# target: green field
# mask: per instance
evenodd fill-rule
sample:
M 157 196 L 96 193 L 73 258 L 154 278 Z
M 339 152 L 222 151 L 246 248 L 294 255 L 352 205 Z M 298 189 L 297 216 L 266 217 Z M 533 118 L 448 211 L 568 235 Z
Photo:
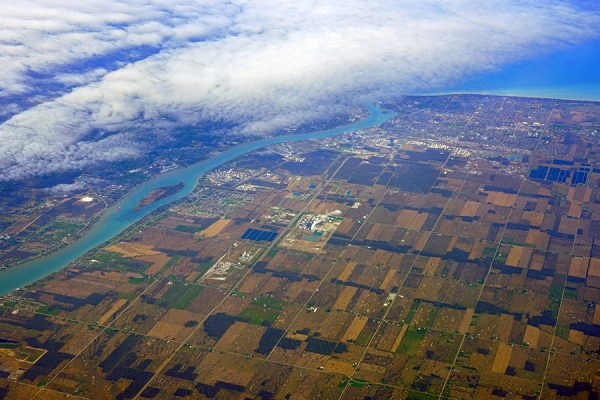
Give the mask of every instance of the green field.
M 251 302 L 251 304 L 256 306 L 279 310 L 283 310 L 283 308 L 287 303 L 283 301 L 273 298 L 260 296 L 259 298 Z
M 161 274 L 163 273 L 177 262 L 181 257 L 181 255 L 175 255 L 166 263 L 156 275 Z
M 556 326 L 555 335 L 565 340 L 568 340 L 570 329 L 568 325 L 561 325 L 559 324 Z
M 151 264 L 144 262 L 138 261 L 125 258 L 119 253 L 104 250 L 89 257 L 97 262 L 93 266 L 100 268 L 115 269 L 115 270 L 140 272 L 146 269 Z
M 170 306 L 174 305 L 183 295 L 188 289 L 186 283 L 177 281 L 172 281 L 171 286 L 161 297 L 161 301 L 162 300 L 166 301 Z
M 190 283 L 176 281 L 172 281 L 171 287 L 161 296 L 161 300 L 166 301 L 169 307 L 182 310 L 188 307 L 198 294 L 201 293 L 204 287 L 190 284 Z
M 184 293 L 173 307 L 173 308 L 182 310 L 186 309 L 189 305 L 202 291 L 205 287 L 193 285 Z
M 267 253 L 267 257 L 272 258 L 279 252 L 279 249 L 277 248 L 273 248 Z
M 56 315 L 60 313 L 61 309 L 57 308 L 53 308 L 50 306 L 42 306 L 36 310 L 36 312 L 46 314 L 52 315 Z
M 215 263 L 214 261 L 206 261 L 199 264 L 199 265 L 195 270 L 200 273 L 196 278 L 196 280 L 200 279 Z
M 263 321 L 267 321 L 274 322 L 278 318 L 279 314 L 277 313 L 249 308 L 246 308 L 240 313 L 239 317 L 249 319 L 249 323 L 259 325 L 261 325 Z
M 397 353 L 411 355 L 415 355 L 417 352 L 421 343 L 427 332 L 427 329 L 410 326 L 406 332 L 397 350 Z
M 567 287 L 564 288 L 564 292 L 563 297 L 567 299 L 576 300 L 577 300 L 577 297 L 578 293 L 577 289 L 573 288 L 567 286 Z
M 133 293 L 118 293 L 117 296 L 120 299 L 125 299 L 130 301 L 134 301 L 138 296 L 137 294 Z
M 407 315 L 404 319 L 403 322 L 407 324 L 411 323 L 418 309 L 421 301 L 415 300 L 411 306 L 411 307 Z
M 355 344 L 359 346 L 366 347 L 370 342 L 374 334 L 374 332 L 368 331 L 362 331 L 357 338 L 355 342 Z
M 202 230 L 202 228 L 191 226 L 183 225 L 179 225 L 174 229 L 179 232 L 193 233 L 198 232 Z

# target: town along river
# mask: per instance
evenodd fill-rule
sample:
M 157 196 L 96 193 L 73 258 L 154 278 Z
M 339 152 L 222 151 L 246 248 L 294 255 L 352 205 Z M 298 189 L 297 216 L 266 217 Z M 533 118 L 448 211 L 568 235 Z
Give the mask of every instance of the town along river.
M 195 187 L 199 178 L 207 172 L 237 157 L 262 147 L 278 143 L 322 138 L 360 129 L 376 126 L 395 116 L 395 113 L 384 111 L 377 106 L 365 105 L 370 114 L 365 118 L 349 125 L 329 130 L 306 134 L 275 137 L 249 142 L 233 147 L 213 157 L 190 166 L 184 169 L 176 170 L 153 177 L 135 188 L 107 210 L 103 214 L 89 231 L 84 234 L 80 239 L 52 254 L 0 271 L 0 295 L 6 294 L 60 270 L 89 251 L 107 241 L 125 230 L 141 219 L 162 206 L 177 200 L 191 193 Z M 142 208 L 137 212 L 133 212 L 139 204 L 153 189 L 176 185 L 182 182 L 184 183 L 183 189 L 172 195 L 161 199 Z

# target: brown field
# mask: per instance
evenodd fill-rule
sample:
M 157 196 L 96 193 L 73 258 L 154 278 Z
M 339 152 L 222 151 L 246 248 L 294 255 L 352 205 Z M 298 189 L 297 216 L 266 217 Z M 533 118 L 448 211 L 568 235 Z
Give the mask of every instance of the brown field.
M 470 322 L 472 317 L 474 313 L 474 309 L 469 307 L 466 311 L 462 321 L 458 329 L 458 331 L 462 334 L 466 333 L 469 327 Z
M 253 294 L 258 292 L 264 283 L 269 278 L 263 274 L 249 274 L 244 280 L 242 284 L 238 290 L 243 293 Z
M 14 235 L 20 232 L 26 228 L 30 224 L 42 215 L 40 214 L 32 214 L 22 218 L 9 227 L 5 230 L 4 230 L 3 234 L 10 235 Z
M 340 296 L 338 297 L 333 306 L 334 309 L 340 309 L 345 311 L 358 289 L 354 287 L 350 287 L 346 286 L 343 290 Z
M 204 235 L 208 237 L 210 237 L 218 235 L 231 221 L 232 220 L 224 219 L 220 219 L 214 223 L 204 230 L 197 234 L 201 236 Z
M 522 268 L 527 269 L 530 264 L 531 259 L 532 257 L 533 249 L 525 247 L 524 246 L 518 265 L 516 265 L 520 268 Z
M 574 234 L 576 233 L 579 220 L 576 218 L 570 218 L 563 216 L 560 221 L 559 229 L 559 232 L 569 234 Z
M 408 328 L 408 325 L 403 325 L 401 330 L 398 335 L 390 351 L 393 353 L 395 353 L 401 342 Z
M 480 258 L 483 252 L 487 245 L 487 242 L 483 241 L 481 242 L 476 242 L 473 246 L 468 258 L 470 260 L 472 260 Z
M 575 330 L 570 330 L 568 340 L 569 338 L 569 342 L 575 343 L 581 345 L 583 345 L 585 340 L 585 335 L 583 332 Z
M 460 213 L 461 218 L 462 217 L 471 217 L 475 216 L 478 210 L 481 203 L 472 201 L 467 201 Z
M 594 309 L 593 324 L 600 325 L 600 307 L 598 304 L 594 306 Z
M 174 309 L 170 309 L 163 317 L 148 333 L 148 335 L 160 337 L 166 339 L 170 339 L 174 338 L 182 341 L 194 328 L 188 328 L 183 325 L 187 322 L 193 320 L 199 322 L 200 319 L 198 315 L 188 311 Z
M 172 325 L 171 324 L 159 321 L 159 322 L 155 324 L 153 328 L 146 335 L 157 337 L 164 339 L 169 339 L 176 338 L 180 332 L 183 328 L 182 326 Z
M 171 257 L 163 253 L 158 253 L 154 255 L 149 255 L 137 257 L 135 259 L 152 263 L 152 265 L 147 268 L 144 272 L 149 275 L 152 275 L 159 272 L 163 268 L 167 262 L 171 260 Z
M 581 211 L 581 204 L 578 202 L 572 202 L 569 208 L 568 215 L 569 217 L 578 218 L 579 218 Z
M 530 224 L 537 227 L 541 226 L 544 218 L 544 213 L 532 211 L 525 211 L 522 217 L 530 222 Z
M 418 230 L 422 227 L 429 215 L 428 213 L 419 213 L 413 221 L 410 227 L 409 228 L 411 229 Z
M 344 269 L 337 279 L 344 281 L 348 280 L 357 264 L 358 263 L 353 262 L 349 262 Z
M 527 325 L 523 339 L 523 342 L 528 343 L 529 343 L 529 346 L 533 347 L 537 347 L 540 335 L 540 329 L 531 325 Z
M 153 249 L 153 246 L 139 243 L 120 242 L 106 248 L 106 250 L 116 252 L 122 254 L 126 257 L 133 257 L 151 255 L 157 255 L 161 253 Z
M 587 272 L 589 264 L 589 257 L 572 257 L 571 261 L 568 275 L 571 276 L 583 278 L 585 279 L 587 275 Z
M 339 373 L 347 375 L 352 375 L 354 372 L 354 368 L 351 363 L 331 358 L 325 363 L 324 370 L 328 372 L 332 372 Z
M 397 273 L 397 270 L 393 269 L 390 269 L 383 280 L 380 285 L 380 288 L 387 291 L 390 289 L 390 284 Z
M 240 336 L 247 326 L 247 324 L 242 322 L 236 321 L 226 332 L 215 345 L 215 348 L 223 350 L 227 350 L 235 343 L 239 336 Z
M 513 246 L 510 250 L 510 251 L 507 258 L 506 265 L 516 267 L 519 263 L 520 258 L 524 248 L 520 246 Z
M 414 210 L 402 210 L 398 216 L 396 220 L 395 224 L 403 228 L 410 228 L 417 217 L 418 213 L 418 211 Z
M 510 361 L 513 349 L 514 348 L 504 343 L 499 343 L 499 345 L 491 370 L 493 372 L 503 374 L 505 373 Z
M 423 272 L 424 276 L 425 275 L 433 276 L 435 273 L 440 264 L 441 260 L 441 258 L 437 257 L 430 257 L 428 260 Z
M 525 242 L 527 244 L 537 244 L 541 232 L 539 230 L 535 229 L 530 229 L 528 232 Z
M 126 299 L 118 299 L 113 305 L 98 321 L 98 324 L 103 325 L 120 309 L 128 302 Z
M 368 318 L 359 316 L 358 315 L 354 317 L 350 326 L 343 335 L 342 342 L 346 342 L 350 340 L 353 341 L 357 339 L 360 333 L 365 326 L 368 321 Z
M 384 228 L 384 226 L 380 224 L 375 224 L 369 231 L 369 232 L 366 237 L 367 240 L 373 240 L 377 239 L 377 238 L 383 230 Z

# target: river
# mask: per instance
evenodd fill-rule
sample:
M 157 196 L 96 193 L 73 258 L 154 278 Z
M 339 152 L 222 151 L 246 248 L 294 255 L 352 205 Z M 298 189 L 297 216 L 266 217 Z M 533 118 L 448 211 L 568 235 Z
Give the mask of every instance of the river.
M 274 137 L 244 143 L 231 148 L 218 155 L 185 168 L 173 171 L 153 177 L 135 188 L 107 210 L 103 214 L 89 231 L 84 234 L 80 239 L 52 254 L 0 271 L 0 295 L 4 295 L 20 287 L 27 285 L 64 268 L 72 262 L 92 249 L 119 234 L 141 219 L 162 206 L 177 200 L 191 193 L 202 175 L 241 155 L 272 144 L 302 140 L 317 139 L 340 134 L 350 131 L 372 127 L 380 124 L 397 115 L 392 112 L 383 110 L 378 106 L 366 104 L 369 114 L 366 118 L 345 126 L 323 131 L 306 134 Z M 186 185 L 180 192 L 149 205 L 134 213 L 133 211 L 141 200 L 154 188 L 175 185 L 182 182 Z

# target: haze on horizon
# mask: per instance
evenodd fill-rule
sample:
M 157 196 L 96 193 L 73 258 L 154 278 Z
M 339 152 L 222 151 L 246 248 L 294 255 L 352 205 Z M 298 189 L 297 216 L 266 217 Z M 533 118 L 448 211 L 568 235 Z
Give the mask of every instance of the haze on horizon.
M 501 70 L 503 66 L 600 37 L 600 6 L 593 2 L 569 0 L 534 1 L 498 0 L 479 2 L 465 0 L 383 1 L 376 4 L 362 0 L 338 1 L 207 0 L 195 1 L 105 1 L 69 2 L 62 0 L 41 0 L 2 5 L 0 15 L 0 64 L 4 73 L 0 86 L 0 97 L 7 105 L 0 113 L 6 119 L 0 126 L 0 181 L 22 179 L 37 175 L 85 168 L 96 163 L 134 158 L 147 151 L 153 138 L 173 134 L 175 127 L 198 124 L 203 121 L 223 121 L 234 127 L 229 134 L 258 135 L 356 107 L 362 99 L 444 89 L 474 74 Z M 17 98 L 27 98 L 31 106 L 25 107 Z

